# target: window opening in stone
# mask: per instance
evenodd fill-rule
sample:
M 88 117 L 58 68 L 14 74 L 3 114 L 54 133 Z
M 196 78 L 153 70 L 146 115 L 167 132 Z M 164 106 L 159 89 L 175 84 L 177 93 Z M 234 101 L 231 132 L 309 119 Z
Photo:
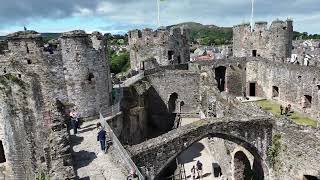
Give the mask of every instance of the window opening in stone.
M 88 76 L 88 81 L 91 82 L 92 82 L 92 81 L 94 77 L 93 73 L 89 73 Z
M 303 106 L 305 108 L 311 108 L 312 102 L 312 97 L 308 95 L 304 95 L 304 99 Z
M 21 74 L 18 74 L 18 78 L 21 78 L 22 77 Z
M 0 141 L 0 163 L 2 163 L 6 162 L 6 160 L 5 156 L 4 149 L 2 141 Z
M 173 93 L 170 95 L 168 105 L 169 113 L 175 113 L 176 109 L 176 102 L 178 98 L 178 94 L 174 92 L 175 93 Z
M 252 50 L 252 57 L 256 57 L 257 55 L 257 50 Z
M 218 66 L 220 67 L 215 68 L 215 77 L 217 84 L 217 86 L 220 92 L 221 92 L 225 91 L 225 87 L 226 73 L 226 67 L 222 66 Z
M 320 85 L 317 85 L 318 91 L 320 91 Z
M 300 82 L 302 77 L 300 76 L 298 76 L 298 81 Z
M 29 48 L 27 43 L 26 45 L 26 50 L 28 54 L 29 52 Z
M 7 71 L 5 67 L 3 71 L 5 73 L 7 73 Z
M 180 104 L 180 114 L 182 111 L 182 106 L 186 105 L 185 104 L 184 101 L 181 101 Z
M 255 97 L 256 95 L 256 83 L 254 82 L 255 83 L 250 83 L 249 86 L 249 96 L 251 96 Z
M 287 28 L 288 27 L 283 27 L 283 30 L 286 30 Z
M 32 64 L 32 61 L 29 59 L 27 59 L 27 64 Z
M 303 180 L 319 180 L 320 178 L 315 176 L 308 175 L 304 175 Z
M 272 97 L 279 97 L 279 87 L 275 86 L 273 86 L 272 89 Z
M 138 31 L 138 38 L 142 38 L 142 32 L 140 31 Z
M 181 57 L 180 56 L 176 57 L 178 58 L 178 64 L 181 64 Z
M 174 51 L 168 51 L 168 60 L 172 60 L 173 59 Z

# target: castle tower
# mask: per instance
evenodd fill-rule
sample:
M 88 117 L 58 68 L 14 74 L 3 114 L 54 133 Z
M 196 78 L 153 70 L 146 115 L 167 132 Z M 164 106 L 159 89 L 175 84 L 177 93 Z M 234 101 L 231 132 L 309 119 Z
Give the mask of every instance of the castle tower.
M 7 37 L 8 41 L 8 50 L 23 53 L 30 54 L 39 52 L 39 46 L 40 48 L 43 44 L 42 38 L 41 34 L 40 34 L 35 31 L 20 31 L 8 35 Z
M 283 59 L 291 57 L 292 43 L 292 39 L 293 31 L 292 20 L 287 20 L 286 22 L 278 20 L 274 20 L 271 24 L 269 28 L 268 27 L 267 22 L 256 22 L 252 31 L 250 24 L 245 24 L 237 25 L 233 27 L 233 52 L 235 57 L 256 57 L 260 56 L 269 59 Z
M 111 81 L 109 73 L 109 68 L 107 65 L 105 46 L 104 44 L 105 40 L 101 34 L 97 33 L 93 34 L 91 37 L 83 31 L 78 30 L 65 33 L 60 37 L 61 46 L 61 50 L 66 84 L 69 103 L 73 103 L 83 117 L 90 117 L 98 115 L 100 108 L 106 108 L 109 104 L 109 98 L 111 90 Z
M 165 29 L 159 29 L 155 31 L 151 30 L 152 29 L 136 30 L 130 31 L 129 33 L 130 59 L 131 68 L 136 70 L 143 69 L 143 64 L 144 60 L 152 58 L 156 59 L 158 64 L 163 66 L 173 64 L 181 64 L 186 63 L 190 61 L 189 44 L 189 38 L 188 40 L 189 30 L 182 28 L 173 28 L 169 30 Z

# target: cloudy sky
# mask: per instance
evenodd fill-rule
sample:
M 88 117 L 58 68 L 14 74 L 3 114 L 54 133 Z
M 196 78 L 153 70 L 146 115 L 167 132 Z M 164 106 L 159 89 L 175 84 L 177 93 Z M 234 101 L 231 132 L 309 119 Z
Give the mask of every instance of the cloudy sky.
M 61 32 L 76 29 L 83 29 L 89 32 L 96 30 L 104 32 L 119 33 L 123 33 L 130 29 L 148 27 L 155 28 L 157 23 L 157 5 L 156 0 L 0 0 L 0 35 L 4 35 L 19 30 L 23 30 L 23 26 L 41 32 Z M 249 21 L 251 12 L 251 0 L 165 0 L 161 5 L 161 25 L 169 25 L 177 23 L 191 21 L 206 24 L 214 24 L 220 26 L 229 26 Z M 311 33 L 320 33 L 320 0 L 255 0 L 255 20 L 260 21 L 271 21 L 277 18 L 284 20 L 289 17 L 294 20 L 294 29 L 300 31 L 305 31 Z

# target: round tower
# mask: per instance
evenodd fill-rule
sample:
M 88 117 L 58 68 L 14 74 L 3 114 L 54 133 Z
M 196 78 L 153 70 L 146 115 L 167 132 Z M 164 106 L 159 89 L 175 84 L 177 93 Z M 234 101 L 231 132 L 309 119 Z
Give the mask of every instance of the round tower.
M 107 69 L 106 64 L 105 57 L 105 51 L 100 49 L 99 51 L 94 48 L 99 48 L 101 44 L 99 42 L 97 36 L 93 36 L 98 40 L 94 43 L 94 47 L 92 42 L 88 34 L 80 30 L 76 30 L 78 31 L 73 31 L 64 33 L 60 38 L 61 44 L 61 49 L 65 78 L 69 103 L 74 104 L 76 109 L 80 112 L 82 117 L 90 117 L 98 115 L 98 113 L 101 107 L 105 107 L 109 105 L 109 94 L 104 92 L 107 95 L 103 96 L 100 96 L 101 92 L 100 93 L 101 89 L 105 88 L 105 92 L 109 90 L 109 84 L 107 83 L 107 79 L 100 81 L 100 79 L 97 81 L 98 78 L 105 78 L 110 77 L 106 75 L 101 77 L 101 69 L 95 67 L 105 64 L 103 69 Z M 107 70 L 103 73 L 108 73 Z M 101 62 L 97 64 L 96 62 Z

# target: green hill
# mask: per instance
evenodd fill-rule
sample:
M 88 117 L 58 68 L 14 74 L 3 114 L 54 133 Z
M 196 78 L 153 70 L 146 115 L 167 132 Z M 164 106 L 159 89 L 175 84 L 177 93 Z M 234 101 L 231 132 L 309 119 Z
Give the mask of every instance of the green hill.
M 49 40 L 58 38 L 61 34 L 62 33 L 41 33 L 45 42 L 49 41 Z M 0 40 L 5 40 L 6 38 L 6 36 L 0 36 Z
M 190 29 L 190 36 L 191 40 L 193 43 L 197 43 L 203 45 L 209 45 L 213 44 L 217 45 L 226 44 L 231 44 L 232 42 L 232 27 L 220 27 L 213 25 L 203 25 L 199 23 L 192 22 L 188 22 L 175 25 L 173 25 L 168 27 L 186 27 Z

